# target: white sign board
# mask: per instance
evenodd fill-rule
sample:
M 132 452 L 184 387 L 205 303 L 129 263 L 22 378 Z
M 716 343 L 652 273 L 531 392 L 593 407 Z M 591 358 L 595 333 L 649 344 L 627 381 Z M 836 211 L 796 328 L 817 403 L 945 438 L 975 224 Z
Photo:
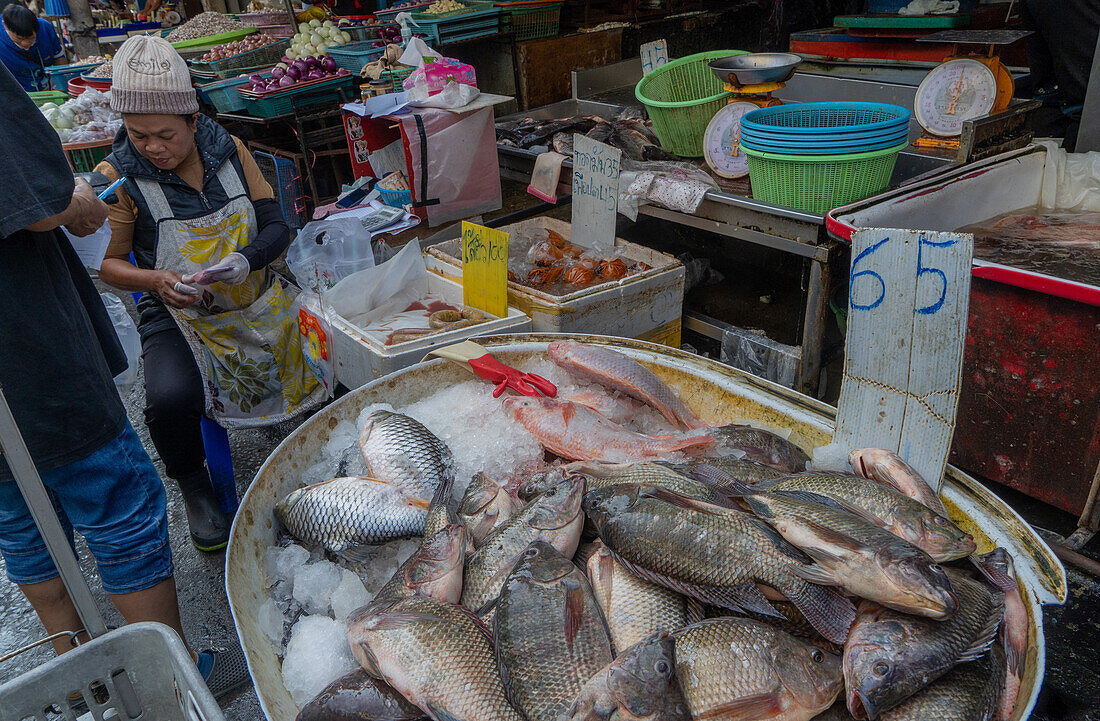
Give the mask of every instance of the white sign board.
M 844 376 L 838 407 L 836 429 L 831 447 L 842 453 L 859 448 L 882 448 L 895 451 L 937 489 L 941 484 L 955 424 L 968 311 L 973 236 L 969 234 L 891 229 L 863 229 L 853 234 Z
M 614 246 L 621 150 L 599 142 L 580 134 L 575 134 L 572 177 L 572 208 L 571 213 L 573 240 L 583 246 L 609 250 Z
M 669 62 L 667 44 L 665 38 L 640 45 L 640 54 L 644 76 L 655 69 Z

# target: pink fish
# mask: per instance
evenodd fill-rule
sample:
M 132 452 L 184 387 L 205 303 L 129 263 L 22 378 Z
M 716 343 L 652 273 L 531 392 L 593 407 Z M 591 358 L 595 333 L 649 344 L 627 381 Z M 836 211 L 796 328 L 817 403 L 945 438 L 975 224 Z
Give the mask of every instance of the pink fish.
M 945 517 L 949 515 L 938 494 L 930 484 L 914 469 L 895 453 L 884 449 L 869 448 L 851 451 L 848 459 L 851 466 L 858 475 L 892 487 Z
M 609 462 L 624 462 L 664 456 L 677 451 L 707 446 L 714 442 L 710 436 L 679 437 L 665 436 L 647 436 L 633 432 L 609 420 L 590 408 L 581 404 L 553 399 L 517 396 L 504 399 L 504 407 L 511 417 L 521 423 L 544 447 L 560 456 L 574 460 L 597 460 Z
M 570 341 L 554 341 L 548 345 L 548 355 L 555 364 L 577 376 L 630 396 L 654 407 L 671 422 L 680 428 L 689 429 L 707 427 L 677 395 L 674 391 L 645 366 L 619 352 L 607 348 Z
M 629 397 L 620 397 L 616 398 L 599 393 L 589 392 L 575 394 L 566 400 L 586 406 L 599 413 L 615 423 L 624 425 L 630 421 L 642 405 Z

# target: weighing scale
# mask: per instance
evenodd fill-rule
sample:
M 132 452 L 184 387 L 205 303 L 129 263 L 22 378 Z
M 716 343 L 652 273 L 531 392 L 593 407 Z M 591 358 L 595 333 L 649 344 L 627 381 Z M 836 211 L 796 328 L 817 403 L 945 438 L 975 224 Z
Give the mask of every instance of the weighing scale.
M 747 156 L 739 150 L 740 119 L 746 114 L 757 109 L 783 104 L 771 94 L 783 87 L 801 61 L 801 57 L 791 53 L 750 53 L 713 61 L 708 64 L 713 73 L 724 83 L 724 90 L 735 95 L 710 121 L 704 135 L 704 157 L 709 167 L 719 176 L 732 179 L 745 176 L 748 172 Z
M 923 36 L 918 42 L 953 43 L 951 55 L 926 75 L 917 90 L 914 100 L 914 115 L 923 130 L 921 137 L 913 142 L 915 147 L 946 149 L 958 151 L 964 122 L 1005 111 L 1012 99 L 1014 88 L 1012 76 L 996 54 L 998 46 L 1007 45 L 1029 35 L 1031 31 L 1003 30 L 949 30 Z M 959 45 L 987 46 L 984 52 L 960 53 Z

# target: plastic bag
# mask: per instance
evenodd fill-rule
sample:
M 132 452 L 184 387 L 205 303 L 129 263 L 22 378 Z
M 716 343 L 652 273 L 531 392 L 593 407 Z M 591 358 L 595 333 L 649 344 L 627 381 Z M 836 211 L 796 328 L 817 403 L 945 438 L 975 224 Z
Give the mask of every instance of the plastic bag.
M 785 345 L 762 335 L 731 325 L 723 334 L 720 356 L 721 362 L 747 372 L 753 375 L 793 389 L 797 381 L 801 354 L 801 347 Z
M 1041 192 L 1040 205 L 1058 212 L 1100 212 L 1100 152 L 1094 152 L 1069 154 L 1052 141 L 1041 141 L 1036 144 L 1046 147 L 1047 156 Z
M 417 239 L 408 243 L 390 260 L 381 265 L 364 270 L 349 276 L 334 285 L 323 297 L 326 313 L 333 313 L 361 329 L 369 325 L 375 319 L 406 306 L 428 294 L 428 274 Z
M 309 222 L 299 232 L 287 253 L 286 262 L 301 287 L 315 292 L 331 288 L 344 278 L 375 265 L 374 253 L 371 247 L 371 234 L 366 232 L 359 218 L 336 215 L 320 221 Z
M 127 359 L 127 369 L 113 379 L 121 395 L 127 394 L 138 378 L 138 365 L 141 354 L 141 347 L 140 338 L 135 323 L 127 311 L 122 300 L 113 294 L 107 293 L 101 293 L 101 298 L 114 327 Z
M 291 306 L 291 316 L 297 324 L 299 332 L 302 336 L 301 351 L 305 365 L 316 378 L 324 385 L 329 397 L 333 396 L 336 381 L 334 347 L 332 340 L 333 331 L 323 311 L 321 301 L 318 294 L 302 291 Z
M 719 188 L 712 177 L 698 167 L 689 163 L 657 161 L 644 162 L 632 161 L 624 156 L 619 181 L 619 196 L 618 211 L 631 220 L 636 220 L 639 206 L 644 203 L 652 203 L 685 213 L 694 213 L 709 190 Z

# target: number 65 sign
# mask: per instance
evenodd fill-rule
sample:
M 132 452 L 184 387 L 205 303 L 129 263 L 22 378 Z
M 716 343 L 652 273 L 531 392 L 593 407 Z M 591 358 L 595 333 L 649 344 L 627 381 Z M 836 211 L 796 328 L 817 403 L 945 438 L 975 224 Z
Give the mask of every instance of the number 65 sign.
M 940 484 L 955 424 L 968 309 L 973 236 L 969 234 L 891 229 L 863 229 L 853 234 L 845 365 L 833 444 L 843 449 L 878 447 L 895 451 L 937 488 Z

